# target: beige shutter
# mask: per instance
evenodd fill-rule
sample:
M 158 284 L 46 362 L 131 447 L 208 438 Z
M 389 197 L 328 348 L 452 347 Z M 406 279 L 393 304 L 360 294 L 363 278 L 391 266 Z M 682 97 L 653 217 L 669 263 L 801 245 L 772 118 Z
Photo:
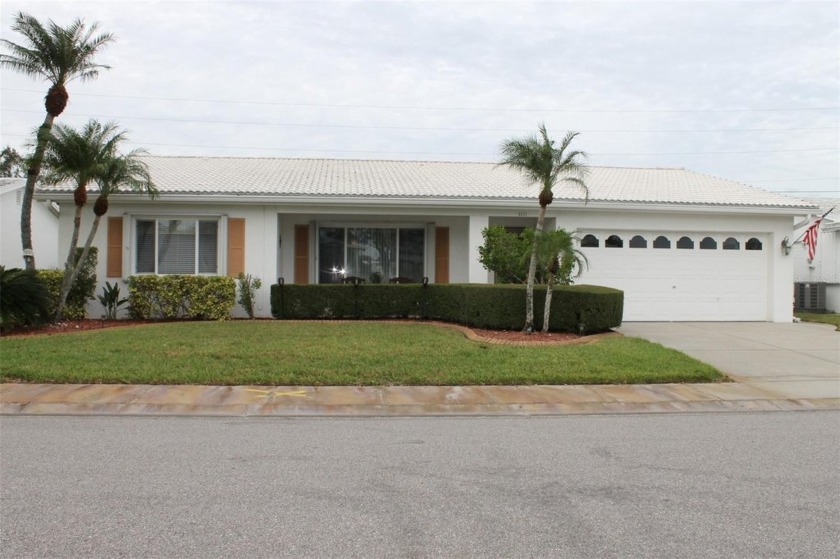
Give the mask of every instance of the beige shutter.
M 228 218 L 228 247 L 227 251 L 228 257 L 228 276 L 235 277 L 245 272 L 245 218 Z
M 294 284 L 309 284 L 309 225 L 296 225 L 294 237 Z
M 444 284 L 449 283 L 449 255 L 450 251 L 449 232 L 449 227 L 435 227 L 435 283 L 440 283 Z
M 122 277 L 123 263 L 123 217 L 109 217 L 107 223 L 107 252 L 106 275 L 110 278 Z

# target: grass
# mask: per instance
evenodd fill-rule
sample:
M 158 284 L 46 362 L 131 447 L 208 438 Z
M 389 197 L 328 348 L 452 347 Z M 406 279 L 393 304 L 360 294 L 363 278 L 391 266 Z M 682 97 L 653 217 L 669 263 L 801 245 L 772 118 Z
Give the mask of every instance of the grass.
M 89 331 L 51 336 L 0 338 L 0 377 L 4 382 L 259 385 L 465 385 L 708 382 L 726 378 L 714 368 L 678 352 L 638 339 L 609 337 L 589 345 L 545 346 L 507 346 L 470 341 L 458 332 L 427 324 L 352 322 L 343 323 L 235 322 L 169 323 Z
M 836 330 L 840 331 L 840 314 L 836 313 L 814 313 L 796 312 L 794 315 L 803 321 L 810 322 L 814 322 L 832 324 L 836 327 Z

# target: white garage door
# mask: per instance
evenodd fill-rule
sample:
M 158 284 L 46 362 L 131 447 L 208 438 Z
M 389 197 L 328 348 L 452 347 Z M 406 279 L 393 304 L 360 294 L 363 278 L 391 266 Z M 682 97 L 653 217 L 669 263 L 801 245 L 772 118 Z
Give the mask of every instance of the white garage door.
M 601 231 L 580 233 L 582 250 L 589 261 L 589 269 L 577 282 L 618 288 L 625 292 L 624 321 L 764 321 L 768 315 L 768 266 L 767 243 L 762 235 L 695 234 L 674 232 L 633 233 Z

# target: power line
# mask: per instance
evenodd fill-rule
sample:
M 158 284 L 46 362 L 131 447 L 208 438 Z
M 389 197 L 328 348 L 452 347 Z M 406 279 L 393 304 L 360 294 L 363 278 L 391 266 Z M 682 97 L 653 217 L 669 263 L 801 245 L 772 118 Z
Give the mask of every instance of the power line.
M 370 150 L 356 150 L 313 148 L 288 148 L 208 145 L 200 144 L 179 144 L 142 142 L 126 140 L 127 143 L 155 146 L 246 150 L 300 152 L 314 152 L 337 153 L 410 155 L 438 155 L 475 156 L 490 157 L 498 154 L 470 152 L 444 152 L 410 151 Z M 766 150 L 719 151 L 697 152 L 672 152 L 650 153 L 605 153 L 589 152 L 590 156 L 600 157 L 607 156 L 613 157 L 634 156 L 680 156 L 750 154 L 788 153 L 830 151 L 840 151 L 839 147 L 813 148 Z M 27 135 L 16 134 L 3 134 L 12 137 L 31 137 Z
M 97 94 L 75 93 L 73 96 L 165 101 L 263 105 L 329 108 L 366 109 L 389 110 L 420 110 L 510 112 L 527 112 L 588 113 L 699 113 L 722 112 L 790 112 L 813 111 L 833 111 L 840 110 L 839 106 L 819 107 L 797 107 L 780 109 L 776 108 L 727 108 L 705 109 L 583 109 L 490 107 L 486 108 L 474 107 L 421 106 L 401 105 L 328 104 L 324 103 L 275 102 L 185 98 L 171 97 L 139 96 Z M 5 91 L 13 91 L 39 93 L 44 91 L 21 88 L 0 88 Z
M 144 117 L 120 115 L 101 115 L 75 114 L 69 116 L 89 118 L 188 123 L 221 124 L 226 125 L 244 125 L 290 127 L 392 130 L 438 131 L 497 132 L 529 132 L 523 129 L 496 128 L 429 127 L 365 125 L 275 122 L 189 119 L 158 117 Z M 582 129 L 577 131 L 589 133 L 649 133 L 704 132 L 716 133 L 725 132 L 777 132 L 800 131 L 839 130 L 837 126 L 831 127 L 766 128 L 718 129 Z M 1 108 L 2 112 L 27 113 L 40 114 L 44 111 Z

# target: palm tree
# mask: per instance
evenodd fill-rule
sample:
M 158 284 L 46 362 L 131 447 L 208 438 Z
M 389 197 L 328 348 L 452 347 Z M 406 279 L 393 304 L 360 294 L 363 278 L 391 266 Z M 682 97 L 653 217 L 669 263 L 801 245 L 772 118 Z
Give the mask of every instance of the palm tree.
M 114 187 L 124 184 L 135 187 L 144 183 L 146 192 L 156 192 L 148 179 L 148 171 L 140 168 L 144 165 L 132 155 L 128 161 L 119 162 L 118 147 L 125 139 L 125 132 L 119 132 L 116 123 L 101 124 L 95 120 L 91 120 L 79 131 L 65 125 L 56 125 L 53 136 L 48 143 L 43 162 L 47 170 L 44 182 L 51 185 L 71 180 L 76 186 L 74 190 L 74 203 L 75 207 L 74 222 L 56 316 L 60 318 L 71 286 L 86 258 L 92 237 L 88 239 L 82 256 L 77 263 L 75 258 L 81 225 L 82 212 L 88 197 L 87 187 L 94 181 L 106 183 L 103 201 L 97 200 L 94 210 L 97 215 L 95 224 L 98 228 L 98 218 L 107 211 L 107 198 Z
M 21 217 L 21 239 L 26 269 L 35 270 L 35 258 L 32 250 L 31 219 L 32 200 L 35 184 L 40 174 L 44 154 L 54 121 L 65 109 L 69 96 L 65 86 L 69 82 L 77 78 L 83 81 L 96 78 L 100 69 L 109 69 L 107 65 L 95 64 L 94 57 L 98 51 L 114 39 L 113 34 L 96 34 L 98 23 L 88 26 L 79 18 L 67 27 L 62 27 L 51 21 L 45 26 L 34 17 L 21 12 L 15 17 L 12 29 L 25 37 L 27 43 L 20 45 L 5 39 L 0 39 L 11 54 L 0 54 L 0 67 L 5 67 L 38 78 L 43 78 L 51 84 L 45 99 L 46 117 L 37 132 L 34 153 L 31 158 L 22 200 Z
M 541 268 L 545 268 L 547 273 L 546 294 L 542 330 L 543 334 L 549 332 L 550 313 L 553 290 L 553 286 L 559 279 L 562 284 L 571 283 L 571 277 L 578 278 L 589 264 L 585 255 L 574 247 L 574 242 L 577 238 L 563 229 L 558 229 L 542 234 L 537 244 L 537 258 Z
M 67 280 L 68 286 L 68 293 L 88 256 L 91 247 L 99 227 L 102 216 L 107 213 L 109 205 L 109 195 L 118 193 L 121 189 L 126 188 L 133 192 L 146 194 L 153 199 L 158 195 L 158 190 L 152 181 L 147 164 L 137 158 L 145 154 L 145 150 L 136 149 L 124 155 L 115 155 L 106 159 L 100 167 L 100 173 L 96 180 L 99 187 L 99 193 L 93 207 L 95 217 L 81 254 L 69 280 Z M 66 296 L 60 300 L 60 310 L 63 311 L 63 307 L 66 300 Z
M 544 228 L 546 209 L 553 201 L 553 188 L 560 182 L 567 183 L 583 189 L 587 202 L 589 191 L 584 181 L 589 169 L 578 160 L 586 158 L 586 152 L 568 149 L 578 132 L 569 132 L 562 141 L 559 147 L 555 147 L 554 141 L 549 138 L 545 125 L 541 124 L 539 128 L 539 136 L 530 136 L 520 139 L 505 140 L 500 147 L 502 159 L 499 163 L 523 172 L 528 179 L 540 185 L 539 200 L 540 209 L 537 220 L 535 237 L 529 265 L 526 293 L 526 317 L 524 332 L 531 333 L 534 328 L 533 297 L 534 282 L 537 266 L 537 247 Z

